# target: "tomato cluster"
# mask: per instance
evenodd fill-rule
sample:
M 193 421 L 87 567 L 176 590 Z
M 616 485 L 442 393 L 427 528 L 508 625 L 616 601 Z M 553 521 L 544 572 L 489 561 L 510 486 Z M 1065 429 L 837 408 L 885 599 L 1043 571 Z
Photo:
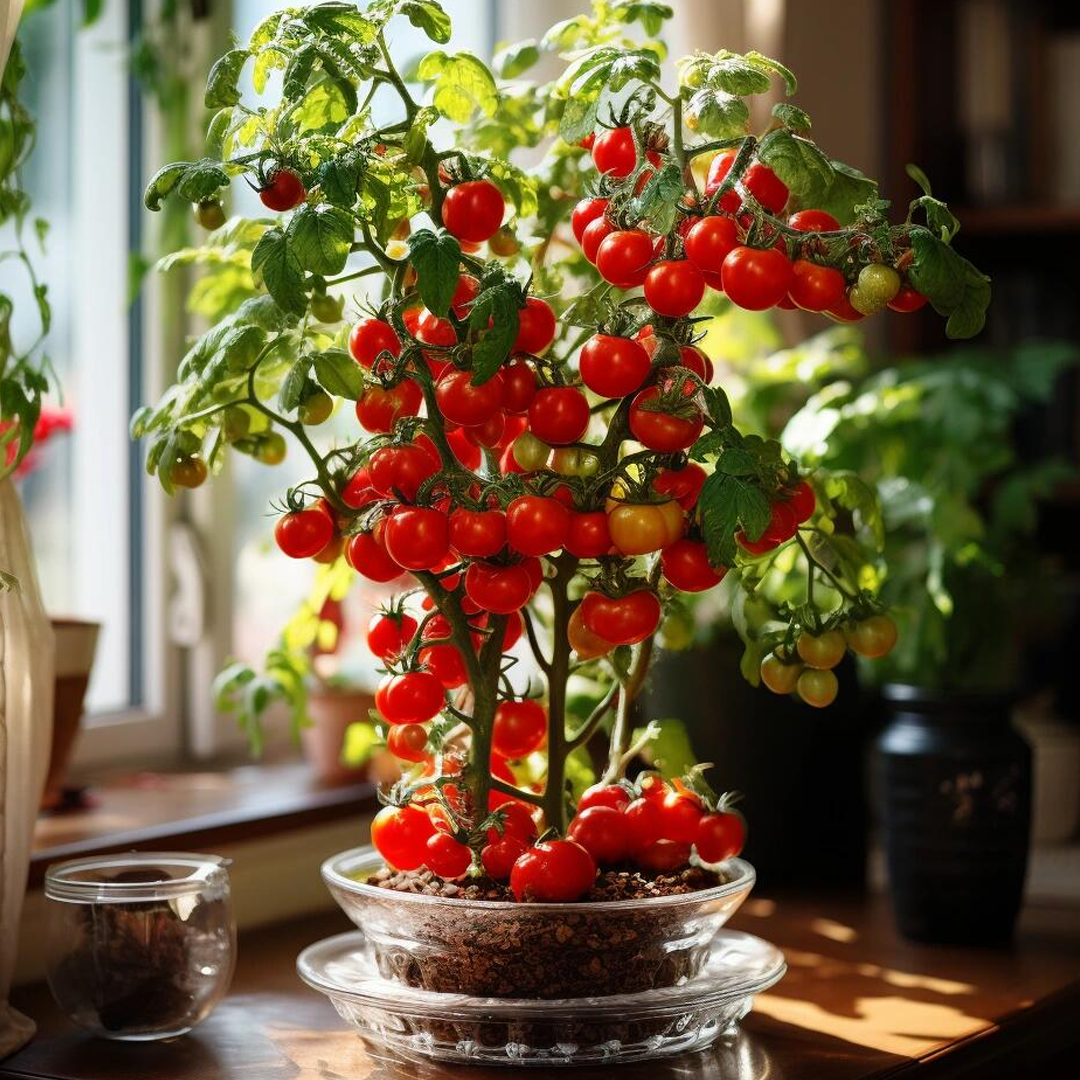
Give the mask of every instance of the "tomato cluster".
M 642 287 L 645 301 L 656 314 L 677 320 L 694 312 L 709 288 L 725 294 L 737 307 L 757 311 L 778 307 L 822 313 L 839 322 L 852 322 L 885 309 L 906 313 L 919 310 L 927 301 L 902 276 L 911 255 L 902 251 L 891 266 L 872 250 L 852 250 L 853 238 L 833 215 L 818 209 L 799 210 L 785 217 L 790 191 L 771 168 L 760 161 L 750 161 L 737 178 L 728 177 L 739 156 L 734 150 L 717 154 L 710 163 L 703 193 L 689 192 L 679 206 L 681 218 L 672 243 L 626 216 L 634 203 L 601 196 L 580 199 L 572 214 L 572 229 L 583 253 L 605 281 L 623 290 Z M 624 127 L 605 132 L 590 144 L 594 164 L 611 182 L 627 178 L 639 168 L 632 130 Z M 652 171 L 642 165 L 633 189 L 639 194 Z M 648 163 L 657 167 L 663 159 L 657 150 L 647 150 Z M 741 191 L 751 198 L 748 206 Z

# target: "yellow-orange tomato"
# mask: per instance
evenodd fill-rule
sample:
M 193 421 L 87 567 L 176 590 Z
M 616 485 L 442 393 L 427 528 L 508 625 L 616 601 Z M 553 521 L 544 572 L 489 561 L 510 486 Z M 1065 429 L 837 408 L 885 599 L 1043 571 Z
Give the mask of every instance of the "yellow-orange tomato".
M 628 556 L 641 555 L 663 549 L 678 540 L 683 534 L 685 522 L 683 510 L 676 501 L 661 503 L 624 503 L 609 499 L 607 507 L 609 528 L 614 546 L 621 553 Z
M 580 606 L 575 609 L 568 622 L 568 641 L 580 660 L 586 660 L 598 658 L 611 652 L 614 646 L 611 642 L 607 641 L 587 628 L 583 623 Z

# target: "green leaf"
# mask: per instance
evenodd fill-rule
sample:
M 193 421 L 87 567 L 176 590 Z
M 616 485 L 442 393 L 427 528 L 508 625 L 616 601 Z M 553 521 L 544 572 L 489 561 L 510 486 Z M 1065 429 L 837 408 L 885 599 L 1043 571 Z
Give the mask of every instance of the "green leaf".
M 631 746 L 647 739 L 643 749 L 643 755 L 651 766 L 658 770 L 664 778 L 670 780 L 685 775 L 697 762 L 686 726 L 681 720 L 669 718 L 650 721 L 649 727 L 636 729 L 631 737 Z
M 150 211 L 159 211 L 164 200 L 171 192 L 189 167 L 190 163 L 186 162 L 176 162 L 165 165 L 150 179 L 144 194 L 144 204 Z
M 667 4 L 652 2 L 648 0 L 616 0 L 608 6 L 612 17 L 625 24 L 640 23 L 648 36 L 654 37 L 661 32 L 664 21 L 671 19 L 674 14 L 673 8 Z
M 716 565 L 733 565 L 738 550 L 734 535 L 740 525 L 751 540 L 758 539 L 771 520 L 770 501 L 760 487 L 740 477 L 714 471 L 705 481 L 699 499 L 704 535 L 708 548 L 710 562 Z
M 538 183 L 535 176 L 531 176 L 509 162 L 497 157 L 489 157 L 488 162 L 488 176 L 512 202 L 519 216 L 530 217 L 536 214 L 538 207 Z
M 362 156 L 358 150 L 350 149 L 340 155 L 329 159 L 321 164 L 317 171 L 317 181 L 326 202 L 343 209 L 350 209 L 355 205 L 359 189 Z
M 439 118 L 437 110 L 429 107 L 422 107 L 417 113 L 404 137 L 403 148 L 405 158 L 410 165 L 419 165 L 426 148 L 428 131 L 432 123 L 436 122 Z
M 312 42 L 306 42 L 297 49 L 290 59 L 286 68 L 282 84 L 282 97 L 287 100 L 293 100 L 303 96 L 318 56 L 317 46 Z
M 207 156 L 216 158 L 221 157 L 233 116 L 233 110 L 230 106 L 219 110 L 211 120 L 208 126 L 205 142 L 205 151 Z
M 791 96 L 797 92 L 798 86 L 797 80 L 792 71 L 778 61 L 752 50 L 745 54 L 745 60 L 752 65 L 762 70 L 779 76 L 783 79 L 787 96 Z
M 245 63 L 251 54 L 247 49 L 234 48 L 223 54 L 213 65 L 208 76 L 204 100 L 204 104 L 207 109 L 219 109 L 236 105 L 241 101 L 241 94 L 238 87 L 239 76 Z
M 449 42 L 451 35 L 451 20 L 441 6 L 433 0 L 404 0 L 398 6 L 399 12 L 408 18 L 412 25 L 423 31 L 430 39 L 442 44 Z
M 540 58 L 540 51 L 536 40 L 531 38 L 513 44 L 507 45 L 497 51 L 494 55 L 492 65 L 502 79 L 515 79 L 536 64 Z
M 924 228 L 912 228 L 910 236 L 914 260 L 908 270 L 908 278 L 913 287 L 925 296 L 938 313 L 947 317 L 946 332 L 950 338 L 967 338 L 976 335 L 983 327 L 991 293 L 990 279 L 944 242 Z
M 461 250 L 459 241 L 444 229 L 421 229 L 409 236 L 410 259 L 416 270 L 420 295 L 428 309 L 438 316 L 444 317 L 447 313 L 460 276 Z
M 351 768 L 359 768 L 371 760 L 377 750 L 383 743 L 376 730 L 374 724 L 368 721 L 356 721 L 346 726 L 341 753 L 341 762 Z
M 521 286 L 512 280 L 495 278 L 495 284 L 483 286 L 470 311 L 469 326 L 480 332 L 480 338 L 472 352 L 472 383 L 478 386 L 490 379 L 509 355 L 519 329 L 519 310 L 523 302 Z
M 737 96 L 756 95 L 769 92 L 771 81 L 768 74 L 742 56 L 722 51 L 711 66 L 706 77 L 707 85 Z
M 743 98 L 710 87 L 704 87 L 692 93 L 686 104 L 686 115 L 694 123 L 698 133 L 720 139 L 734 138 L 746 133 L 749 120 L 749 110 Z
M 252 253 L 251 260 L 252 271 L 261 278 L 270 294 L 283 311 L 299 315 L 306 310 L 307 300 L 304 288 L 303 272 L 299 260 L 281 229 L 273 227 L 263 234 Z
M 586 98 L 582 96 L 574 96 L 566 101 L 559 123 L 559 133 L 561 138 L 569 144 L 575 144 L 595 130 L 596 126 L 599 97 Z
M 332 1 L 323 2 L 306 9 L 301 16 L 308 26 L 331 35 L 343 36 L 361 44 L 372 44 L 376 39 L 381 25 L 359 11 L 356 4 Z
M 296 410 L 303 399 L 311 363 L 310 357 L 303 356 L 294 362 L 281 384 L 278 396 L 278 407 L 283 412 L 288 413 Z
M 811 126 L 811 120 L 807 113 L 795 106 L 781 101 L 773 106 L 772 115 L 788 128 L 799 130 L 809 130 Z
M 875 490 L 856 473 L 843 471 L 827 473 L 820 482 L 827 497 L 833 502 L 852 512 L 857 524 L 869 530 L 873 535 L 878 551 L 883 548 L 885 537 L 884 526 L 880 504 Z
M 364 382 L 362 370 L 351 355 L 340 349 L 329 349 L 314 355 L 313 359 L 315 375 L 319 383 L 328 393 L 354 401 L 358 400 L 363 391 Z
M 339 208 L 323 204 L 315 206 L 304 204 L 292 215 L 286 234 L 289 245 L 303 269 L 322 275 L 340 274 L 348 258 L 350 247 L 354 239 L 354 226 L 351 217 Z
M 488 116 L 493 115 L 498 103 L 498 92 L 493 76 L 484 63 L 471 53 L 463 51 L 452 54 L 437 50 L 426 55 L 417 69 L 418 80 L 434 83 L 432 103 L 446 117 L 459 123 L 467 123 L 477 110 Z
M 646 220 L 660 235 L 668 232 L 674 221 L 677 212 L 676 208 L 685 188 L 682 172 L 677 163 L 669 160 L 660 168 L 654 171 L 635 200 L 630 216 L 635 220 Z

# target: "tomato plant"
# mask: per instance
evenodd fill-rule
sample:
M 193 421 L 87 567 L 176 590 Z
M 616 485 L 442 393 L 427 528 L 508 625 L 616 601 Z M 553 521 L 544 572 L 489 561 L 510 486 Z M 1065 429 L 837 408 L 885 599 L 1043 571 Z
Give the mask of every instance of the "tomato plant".
M 213 114 L 205 159 L 167 164 L 150 182 L 145 203 L 221 204 L 231 182 L 258 189 L 268 216 L 221 224 L 202 263 L 212 324 L 178 365 L 178 384 L 133 419 L 133 432 L 149 441 L 147 465 L 167 490 L 220 472 L 238 452 L 268 464 L 284 458 L 287 434 L 311 467 L 279 501 L 277 536 L 286 555 L 313 560 L 320 603 L 341 603 L 357 575 L 401 593 L 368 627 L 367 642 L 387 670 L 375 700 L 402 771 L 374 825 L 375 846 L 394 867 L 506 878 L 518 898 L 572 900 L 589 891 L 599 863 L 626 858 L 652 873 L 684 866 L 693 847 L 709 862 L 740 849 L 730 815 L 699 774 L 627 779 L 664 730 L 661 722 L 635 740 L 631 711 L 650 670 L 658 628 L 688 622 L 678 597 L 726 582 L 741 611 L 751 612 L 766 574 L 789 583 L 783 607 L 745 625 L 747 676 L 820 708 L 837 694 L 832 668 L 849 650 L 871 658 L 891 649 L 896 631 L 874 594 L 881 520 L 873 497 L 851 473 L 805 473 L 780 444 L 740 432 L 709 353 L 708 303 L 758 309 L 796 305 L 842 321 L 930 304 L 957 337 L 978 332 L 989 295 L 985 278 L 950 246 L 958 223 L 928 188 L 894 224 L 873 180 L 836 163 L 808 137 L 804 113 L 782 102 L 763 132 L 747 129 L 748 99 L 778 79 L 793 94 L 794 75 L 762 54 L 697 53 L 676 66 L 678 84 L 665 90 L 658 37 L 666 5 L 605 3 L 520 52 L 505 79 L 473 54 L 446 52 L 450 21 L 436 0 L 312 5 L 271 15 L 210 72 L 206 101 Z M 230 698 L 256 733 L 264 699 L 286 698 L 301 717 L 306 668 L 301 662 L 249 693 L 238 675 Z M 405 78 L 393 46 L 397 19 L 433 41 Z M 275 663 L 322 637 L 311 613 L 284 636 Z M 549 50 L 564 69 L 543 85 L 529 79 L 527 66 Z M 599 696 L 583 705 L 567 692 L 572 671 Z M 508 825 L 533 810 L 552 840 Z

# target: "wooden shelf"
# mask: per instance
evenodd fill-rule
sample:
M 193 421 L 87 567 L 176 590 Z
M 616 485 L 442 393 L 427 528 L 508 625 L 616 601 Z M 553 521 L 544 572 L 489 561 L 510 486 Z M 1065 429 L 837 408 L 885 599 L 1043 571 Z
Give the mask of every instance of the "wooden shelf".
M 951 206 L 952 211 L 961 222 L 961 235 L 988 235 L 1021 233 L 1080 232 L 1080 205 L 1037 205 L 1020 204 L 993 206 Z

